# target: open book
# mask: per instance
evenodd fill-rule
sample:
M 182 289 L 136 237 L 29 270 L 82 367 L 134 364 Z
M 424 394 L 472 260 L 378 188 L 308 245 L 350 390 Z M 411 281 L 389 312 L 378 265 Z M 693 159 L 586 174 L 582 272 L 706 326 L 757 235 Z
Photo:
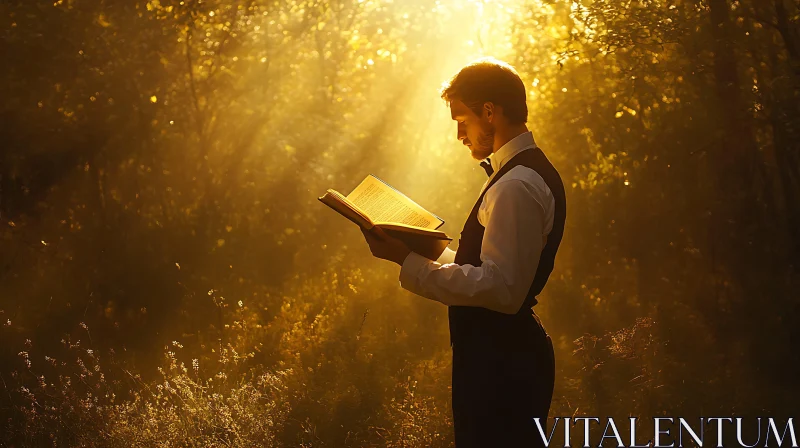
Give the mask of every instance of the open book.
M 406 196 L 375 176 L 369 174 L 349 195 L 345 196 L 330 188 L 319 200 L 364 229 L 369 230 L 377 226 L 390 236 L 403 240 L 411 250 L 432 260 L 436 260 L 452 240 L 443 232 L 436 230 L 444 224 L 443 220 L 423 208 Z

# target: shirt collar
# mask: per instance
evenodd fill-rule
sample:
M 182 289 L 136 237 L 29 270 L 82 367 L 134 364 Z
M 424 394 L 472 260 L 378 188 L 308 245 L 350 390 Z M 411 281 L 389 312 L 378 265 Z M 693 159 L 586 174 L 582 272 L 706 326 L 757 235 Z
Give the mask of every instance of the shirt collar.
M 492 154 L 489 158 L 492 168 L 495 173 L 499 171 L 505 163 L 509 161 L 516 154 L 523 150 L 536 147 L 536 145 L 531 131 L 528 131 L 521 134 L 512 139 L 501 147 L 498 151 Z

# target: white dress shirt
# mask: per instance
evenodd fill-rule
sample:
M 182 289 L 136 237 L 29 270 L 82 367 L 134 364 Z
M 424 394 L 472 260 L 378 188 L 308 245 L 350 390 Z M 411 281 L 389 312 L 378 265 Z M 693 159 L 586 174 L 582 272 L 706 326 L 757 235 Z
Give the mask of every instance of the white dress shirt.
M 482 264 L 478 266 L 453 264 L 456 252 L 447 248 L 435 262 L 411 251 L 402 264 L 399 279 L 402 287 L 416 294 L 449 306 L 477 306 L 508 314 L 515 314 L 521 307 L 533 281 L 542 249 L 553 226 L 555 203 L 553 194 L 540 175 L 528 167 L 516 166 L 506 173 L 487 191 L 479 208 L 477 218 L 485 228 L 480 257 Z M 510 159 L 520 151 L 536 146 L 531 132 L 526 132 L 509 141 L 489 158 L 494 172 L 485 183 L 481 191 Z

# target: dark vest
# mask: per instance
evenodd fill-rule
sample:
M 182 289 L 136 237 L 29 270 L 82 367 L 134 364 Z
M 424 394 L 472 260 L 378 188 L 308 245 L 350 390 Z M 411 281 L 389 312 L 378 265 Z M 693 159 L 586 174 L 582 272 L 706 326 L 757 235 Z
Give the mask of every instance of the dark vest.
M 532 169 L 540 175 L 552 192 L 555 200 L 554 221 L 541 255 L 534 279 L 524 302 L 516 316 L 502 313 L 480 307 L 458 306 L 450 306 L 448 311 L 451 341 L 453 345 L 474 343 L 490 348 L 495 347 L 509 347 L 519 340 L 516 335 L 521 331 L 519 327 L 530 322 L 532 307 L 538 303 L 536 296 L 541 293 L 554 266 L 555 257 L 563 235 L 566 212 L 566 204 L 564 187 L 560 175 L 537 146 L 519 152 L 500 169 L 482 192 L 464 224 L 454 262 L 459 265 L 469 264 L 473 266 L 481 266 L 480 254 L 485 229 L 478 220 L 477 215 L 485 194 L 502 176 L 516 166 L 521 165 Z

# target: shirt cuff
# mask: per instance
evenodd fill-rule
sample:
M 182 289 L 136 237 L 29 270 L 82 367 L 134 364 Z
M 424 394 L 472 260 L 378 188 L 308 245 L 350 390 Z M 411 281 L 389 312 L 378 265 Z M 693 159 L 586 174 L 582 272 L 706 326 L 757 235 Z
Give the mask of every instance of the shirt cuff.
M 402 288 L 415 292 L 419 280 L 418 276 L 422 268 L 428 264 L 434 262 L 427 258 L 412 251 L 406 257 L 401 267 L 399 279 Z
M 436 261 L 437 262 L 443 265 L 446 264 L 453 263 L 455 258 L 456 252 L 449 248 L 450 247 L 445 247 L 444 251 L 441 254 Z

